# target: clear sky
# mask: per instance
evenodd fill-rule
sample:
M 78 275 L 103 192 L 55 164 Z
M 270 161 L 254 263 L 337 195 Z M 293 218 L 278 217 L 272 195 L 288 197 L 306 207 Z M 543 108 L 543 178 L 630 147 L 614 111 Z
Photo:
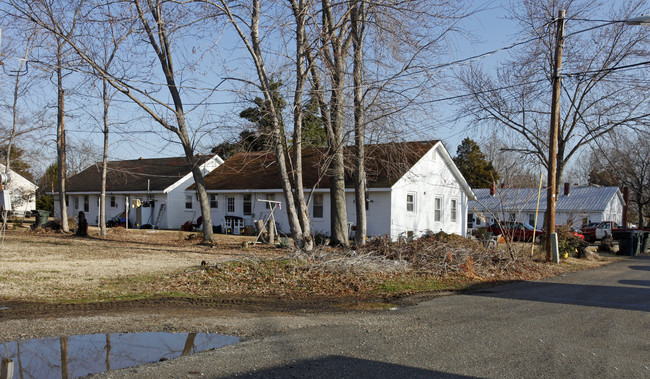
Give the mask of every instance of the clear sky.
M 133 120 L 133 104 L 122 96 L 118 95 L 115 102 L 116 107 L 111 115 L 116 123 L 123 123 L 121 134 L 111 134 L 111 144 L 110 159 L 135 159 L 140 157 L 182 156 L 183 152 L 175 136 L 168 134 L 162 138 L 158 135 L 162 129 L 146 116 Z M 481 10 L 464 21 L 461 27 L 468 31 L 475 37 L 471 40 L 458 38 L 449 55 L 449 61 L 459 60 L 503 48 L 522 38 L 516 32 L 516 26 L 513 21 L 507 19 L 509 0 L 487 0 L 475 3 Z M 72 98 L 67 106 L 69 117 L 66 122 L 71 144 L 79 144 L 83 141 L 91 142 L 97 151 L 101 151 L 101 133 L 98 120 L 92 118 L 98 114 L 94 110 L 98 100 L 97 96 L 87 96 Z M 452 118 L 457 101 L 445 101 L 434 104 L 437 115 L 432 121 L 433 129 L 429 134 L 406 139 L 430 138 L 443 140 L 452 155 L 455 155 L 457 146 L 466 136 L 481 142 L 483 137 L 476 128 L 470 128 L 469 119 L 456 120 Z M 229 138 L 238 132 L 236 128 L 224 130 L 223 125 L 232 124 L 232 118 L 223 120 L 220 115 L 236 115 L 242 108 L 242 104 L 234 104 L 242 98 L 230 92 L 219 92 L 210 99 L 212 115 L 209 120 L 201 115 L 193 116 L 191 122 L 207 126 L 202 130 L 207 133 L 211 130 L 217 130 L 216 136 L 202 135 L 202 143 L 196 151 L 208 152 L 210 146 L 216 145 L 223 137 Z M 39 137 L 31 147 L 36 147 L 40 152 L 38 160 L 33 163 L 44 167 L 55 160 L 55 131 L 50 128 L 45 135 Z M 502 51 L 481 59 L 479 63 L 489 70 L 494 68 L 500 60 L 507 58 L 508 51 Z M 215 61 L 236 60 L 235 54 L 226 57 L 226 53 L 235 49 L 221 49 L 221 55 L 213 57 Z M 221 37 L 220 44 L 229 44 L 233 46 L 237 44 L 227 34 Z M 42 96 L 54 95 L 53 87 L 49 90 L 44 88 Z M 608 1 L 613 7 L 624 3 L 624 0 Z M 457 95 L 459 93 L 448 93 L 440 92 L 440 98 Z M 92 89 L 93 83 L 83 83 L 83 87 Z M 0 82 L 7 83 L 6 75 Z M 186 108 L 192 108 L 190 100 Z

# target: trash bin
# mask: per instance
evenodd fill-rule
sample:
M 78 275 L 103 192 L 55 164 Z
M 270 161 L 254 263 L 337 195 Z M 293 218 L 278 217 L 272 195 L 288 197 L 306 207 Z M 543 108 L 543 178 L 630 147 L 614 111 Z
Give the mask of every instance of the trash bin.
M 50 212 L 45 210 L 33 210 L 32 212 L 35 217 L 35 224 L 34 222 L 35 227 L 43 227 L 47 223 Z
M 650 244 L 650 232 L 644 231 L 639 233 L 643 234 L 642 235 L 642 239 L 641 243 L 640 252 L 638 252 L 642 254 L 648 251 L 648 248 Z

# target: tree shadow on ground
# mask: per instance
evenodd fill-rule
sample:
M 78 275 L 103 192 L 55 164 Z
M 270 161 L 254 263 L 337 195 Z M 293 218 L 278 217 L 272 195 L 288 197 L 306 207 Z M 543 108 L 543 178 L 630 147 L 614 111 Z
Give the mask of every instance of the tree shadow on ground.
M 322 358 L 309 359 L 257 371 L 239 374 L 239 378 L 298 378 L 303 377 L 318 378 L 431 378 L 465 379 L 473 377 L 402 365 L 343 356 L 327 356 Z
M 466 295 L 554 303 L 641 311 L 650 312 L 650 288 L 641 288 L 650 286 L 650 280 L 622 279 L 607 285 L 562 283 L 542 281 L 538 282 L 525 282 L 479 290 L 465 292 Z M 623 274 L 626 270 L 650 270 L 650 256 L 637 256 L 629 259 L 637 263 L 649 263 L 645 265 L 630 265 L 623 269 Z M 632 288 L 628 285 L 638 286 Z

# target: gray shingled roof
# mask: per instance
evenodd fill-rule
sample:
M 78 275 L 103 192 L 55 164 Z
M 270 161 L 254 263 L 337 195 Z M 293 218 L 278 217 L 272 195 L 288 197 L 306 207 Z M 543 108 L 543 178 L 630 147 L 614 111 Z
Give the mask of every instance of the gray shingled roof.
M 469 201 L 469 208 L 470 212 L 474 210 L 479 211 L 483 210 L 487 207 L 488 209 L 521 210 L 535 210 L 537 203 L 538 188 L 506 188 L 504 189 L 497 189 L 494 196 L 490 196 L 490 189 L 474 189 L 478 201 Z M 556 207 L 556 211 L 564 211 L 568 212 L 583 211 L 603 211 L 614 196 L 622 197 L 618 187 L 601 187 L 577 186 L 571 188 L 568 196 L 565 196 L 561 187 Z M 540 200 L 540 209 L 545 210 L 547 194 L 546 190 L 542 189 Z
M 107 183 L 106 188 L 108 192 L 143 191 L 163 191 L 186 175 L 191 173 L 192 165 L 185 157 L 171 157 L 169 158 L 160 158 L 114 161 L 108 162 Z M 101 192 L 101 164 L 94 164 L 81 172 L 69 178 L 67 182 L 67 192 Z M 200 156 L 197 164 L 203 164 L 213 156 Z

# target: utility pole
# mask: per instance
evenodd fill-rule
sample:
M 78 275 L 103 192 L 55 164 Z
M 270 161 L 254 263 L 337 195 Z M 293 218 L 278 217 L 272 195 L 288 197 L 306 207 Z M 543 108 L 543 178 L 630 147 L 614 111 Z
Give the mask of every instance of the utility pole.
M 565 10 L 560 10 L 557 22 L 556 44 L 553 71 L 553 88 L 551 110 L 549 153 L 547 201 L 547 207 L 545 216 L 546 232 L 545 244 L 546 260 L 550 262 L 552 251 L 552 235 L 555 231 L 556 188 L 557 184 L 556 172 L 557 170 L 557 146 L 560 114 L 561 76 L 562 55 L 564 42 Z

